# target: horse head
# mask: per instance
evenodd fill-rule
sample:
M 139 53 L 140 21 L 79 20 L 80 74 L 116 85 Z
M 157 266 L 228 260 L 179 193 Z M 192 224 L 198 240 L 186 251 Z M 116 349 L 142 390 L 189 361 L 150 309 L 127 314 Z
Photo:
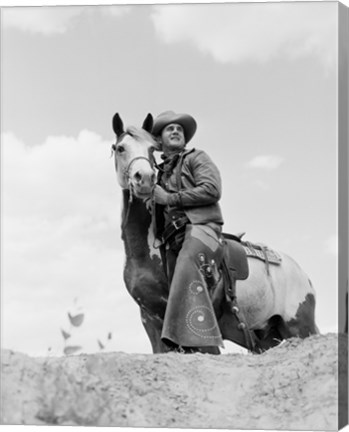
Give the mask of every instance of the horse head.
M 143 123 L 142 128 L 131 126 L 124 129 L 123 121 L 117 112 L 113 118 L 112 124 L 116 137 L 116 143 L 111 146 L 113 152 L 118 181 L 121 187 L 129 190 L 131 194 L 139 198 L 144 199 L 149 197 L 153 189 L 156 179 L 154 167 L 155 160 L 153 154 L 154 150 L 159 150 L 159 145 L 154 139 L 150 132 L 153 124 L 153 118 L 151 114 L 148 114 Z

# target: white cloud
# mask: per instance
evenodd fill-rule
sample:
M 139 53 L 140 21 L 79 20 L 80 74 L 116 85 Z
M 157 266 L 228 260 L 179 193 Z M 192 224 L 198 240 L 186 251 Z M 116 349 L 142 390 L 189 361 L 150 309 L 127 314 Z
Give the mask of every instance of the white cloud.
M 338 237 L 335 233 L 334 235 L 332 235 L 326 240 L 325 245 L 325 249 L 326 253 L 337 256 L 338 254 Z
M 26 7 L 10 8 L 2 10 L 2 22 L 5 28 L 8 27 L 16 28 L 20 30 L 35 33 L 40 33 L 45 35 L 60 34 L 65 33 L 73 24 L 76 19 L 81 15 L 84 10 L 84 7 L 66 7 Z
M 63 34 L 73 27 L 83 15 L 99 14 L 103 16 L 119 17 L 129 12 L 132 8 L 122 5 L 120 6 L 92 6 L 88 7 L 80 6 L 63 6 L 41 7 L 27 7 L 7 8 L 2 11 L 2 22 L 5 28 L 10 27 L 33 33 L 39 33 L 44 35 Z
M 131 6 L 123 5 L 110 5 L 108 6 L 103 6 L 99 7 L 99 9 L 104 15 L 108 16 L 120 17 L 131 12 L 132 8 Z
M 256 187 L 263 191 L 265 191 L 265 192 L 270 190 L 270 185 L 264 181 L 262 180 L 256 180 L 254 183 Z
M 61 219 L 67 216 L 71 217 L 75 215 L 94 218 L 109 214 L 113 207 L 111 200 L 119 190 L 109 153 L 110 143 L 103 142 L 99 136 L 86 130 L 81 132 L 77 138 L 69 137 L 48 137 L 43 144 L 30 147 L 16 138 L 12 133 L 6 133 L 2 135 L 3 151 L 3 193 L 5 214 L 12 216 L 38 217 L 53 220 Z
M 76 137 L 48 137 L 42 145 L 28 146 L 9 132 L 2 135 L 1 171 L 2 175 L 2 231 L 1 235 L 2 259 L 2 346 L 33 354 L 44 353 L 50 345 L 56 352 L 63 342 L 58 328 L 66 325 L 66 313 L 74 298 L 78 297 L 86 312 L 86 320 L 79 334 L 85 348 L 90 351 L 97 348 L 96 339 L 112 330 L 115 336 L 113 349 L 132 350 L 132 343 L 121 330 L 127 317 L 131 332 L 133 327 L 147 348 L 148 342 L 142 331 L 137 307 L 127 292 L 123 280 L 124 254 L 120 235 L 121 192 L 117 182 L 113 161 L 110 157 L 110 143 L 102 141 L 95 133 L 84 130 Z
M 284 161 L 285 160 L 281 157 L 276 155 L 261 155 L 253 158 L 253 159 L 246 163 L 247 168 L 256 168 L 266 170 L 274 170 L 278 168 Z
M 336 4 L 320 3 L 299 3 L 223 4 L 161 5 L 154 7 L 152 18 L 157 33 L 161 40 L 167 43 L 189 42 L 203 52 L 211 55 L 218 61 L 224 63 L 230 62 L 253 61 L 263 62 L 281 55 L 290 58 L 308 55 L 317 55 L 326 65 L 333 64 L 336 54 L 336 44 L 337 30 L 336 25 L 337 13 Z

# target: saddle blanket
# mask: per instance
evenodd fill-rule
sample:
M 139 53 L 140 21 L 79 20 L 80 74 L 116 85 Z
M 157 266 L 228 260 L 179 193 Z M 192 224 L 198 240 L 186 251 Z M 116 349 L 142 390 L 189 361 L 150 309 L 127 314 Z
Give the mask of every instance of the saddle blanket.
M 278 265 L 280 265 L 282 260 L 281 255 L 275 251 L 263 245 L 255 244 L 253 244 L 249 242 L 242 242 L 242 244 L 248 257 L 253 257 L 262 260 L 262 261 Z

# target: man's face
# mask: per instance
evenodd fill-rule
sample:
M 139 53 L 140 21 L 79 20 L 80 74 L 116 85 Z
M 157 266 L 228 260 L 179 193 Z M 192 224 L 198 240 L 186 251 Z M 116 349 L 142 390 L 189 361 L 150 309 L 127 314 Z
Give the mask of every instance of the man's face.
M 180 151 L 185 147 L 185 139 L 183 127 L 181 125 L 174 123 L 168 124 L 170 125 L 165 126 L 161 133 L 162 147 L 165 154 L 168 153 Z

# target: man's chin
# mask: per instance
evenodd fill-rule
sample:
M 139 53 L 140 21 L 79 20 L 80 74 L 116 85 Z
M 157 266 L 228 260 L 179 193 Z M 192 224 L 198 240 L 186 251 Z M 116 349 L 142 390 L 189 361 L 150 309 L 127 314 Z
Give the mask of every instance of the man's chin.
M 181 150 L 185 147 L 185 143 L 184 143 L 180 141 L 172 141 L 170 144 L 170 148 L 175 149 Z

